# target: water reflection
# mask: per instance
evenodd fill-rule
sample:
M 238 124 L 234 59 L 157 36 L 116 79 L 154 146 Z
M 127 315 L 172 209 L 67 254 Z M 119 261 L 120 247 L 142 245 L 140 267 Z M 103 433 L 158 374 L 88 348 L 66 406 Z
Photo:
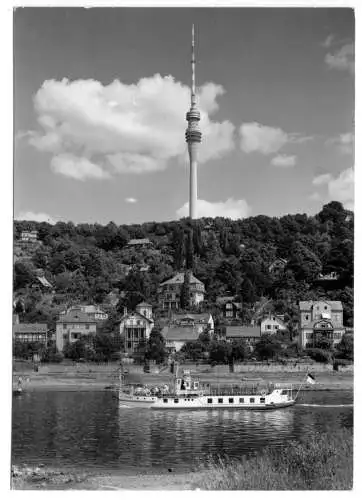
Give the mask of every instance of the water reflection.
M 164 471 L 171 467 L 177 470 L 190 470 L 211 455 L 227 455 L 237 457 L 245 453 L 268 445 L 277 446 L 290 440 L 313 433 L 316 429 L 331 432 L 339 427 L 354 425 L 352 408 L 295 407 L 269 411 L 208 410 L 190 411 L 154 411 L 146 409 L 121 409 L 110 393 L 68 393 L 34 392 L 13 400 L 13 424 L 12 447 L 13 463 L 43 463 L 51 466 L 88 467 L 134 471 L 146 470 Z M 319 402 L 321 396 L 314 395 L 310 401 Z

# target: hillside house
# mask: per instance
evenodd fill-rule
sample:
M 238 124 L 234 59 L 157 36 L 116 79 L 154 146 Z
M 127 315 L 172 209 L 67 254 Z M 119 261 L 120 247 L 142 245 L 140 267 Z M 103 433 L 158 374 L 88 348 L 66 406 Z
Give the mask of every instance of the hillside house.
M 234 340 L 242 340 L 252 349 L 259 340 L 261 336 L 261 332 L 260 327 L 256 326 L 226 326 L 222 332 L 224 334 L 222 335 L 227 341 L 231 342 Z
M 124 314 L 119 323 L 119 331 L 120 337 L 124 338 L 124 342 L 125 352 L 132 355 L 140 344 L 147 341 L 154 327 L 154 323 L 151 305 L 145 302 L 142 302 L 136 306 L 136 311 L 128 313 L 126 309 Z
M 159 289 L 159 301 L 162 305 L 162 309 L 166 309 L 175 310 L 180 309 L 181 295 L 185 277 L 185 273 L 181 272 L 178 273 L 172 278 L 160 284 Z M 190 305 L 194 306 L 199 304 L 204 301 L 205 288 L 204 284 L 191 273 L 190 276 Z
M 60 313 L 60 316 L 66 315 L 79 312 L 87 315 L 89 319 L 91 319 L 97 322 L 104 321 L 108 319 L 108 313 L 102 310 L 99 306 L 95 305 L 75 305 L 68 308 L 67 310 Z
M 275 315 L 271 315 L 266 318 L 264 318 L 261 322 L 260 328 L 261 330 L 261 335 L 268 334 L 274 334 L 280 332 L 286 332 L 288 329 L 284 322 L 277 316 Z
M 223 296 L 216 299 L 216 303 L 217 307 L 221 310 L 222 316 L 223 318 L 233 320 L 239 320 L 242 307 L 242 305 L 240 302 L 236 301 L 234 297 L 230 296 Z
M 270 274 L 275 275 L 277 275 L 283 272 L 287 264 L 287 260 L 283 258 L 277 258 L 270 264 L 268 269 Z
M 310 347 L 314 347 L 319 340 L 324 339 L 332 341 L 334 345 L 338 344 L 341 340 L 346 330 L 343 324 L 343 307 L 341 301 L 330 301 L 321 300 L 317 301 L 300 301 L 299 306 L 300 321 L 299 330 L 299 343 L 302 348 Z
M 149 248 L 153 246 L 152 242 L 147 238 L 140 238 L 138 239 L 131 239 L 127 244 L 128 247 L 132 247 L 138 249 L 140 249 Z
M 38 241 L 38 231 L 34 230 L 30 230 L 32 231 L 22 231 L 20 237 L 20 241 L 23 242 L 34 243 Z
M 84 336 L 91 336 L 96 334 L 97 328 L 97 322 L 85 313 L 77 310 L 71 310 L 65 314 L 61 314 L 56 323 L 56 346 L 59 351 L 62 352 L 65 344 L 75 342 Z
M 44 323 L 15 323 L 13 326 L 13 341 L 20 343 L 39 343 L 45 345 L 47 344 L 48 336 L 48 325 Z
M 214 321 L 212 316 L 210 313 L 190 314 L 191 313 L 183 314 L 179 314 L 175 313 L 171 315 L 170 325 L 174 326 L 185 327 L 185 328 L 190 327 L 194 328 L 198 334 L 202 333 L 206 330 L 213 334 L 214 330 Z
M 165 340 L 166 347 L 170 353 L 181 351 L 180 350 L 186 342 L 189 342 L 198 340 L 199 334 L 197 329 L 192 326 L 185 327 L 187 326 L 169 325 L 171 326 L 166 326 L 162 329 L 161 333 Z

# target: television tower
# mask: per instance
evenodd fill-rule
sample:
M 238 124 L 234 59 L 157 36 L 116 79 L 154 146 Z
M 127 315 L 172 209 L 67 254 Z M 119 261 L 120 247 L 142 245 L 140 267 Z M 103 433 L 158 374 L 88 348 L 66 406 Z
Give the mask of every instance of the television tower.
M 199 127 L 200 113 L 196 105 L 195 65 L 195 52 L 194 29 L 194 25 L 192 25 L 192 51 L 191 66 L 192 74 L 191 97 L 191 106 L 186 115 L 186 119 L 188 122 L 188 126 L 186 130 L 186 140 L 188 146 L 190 165 L 189 203 L 189 216 L 192 220 L 197 218 L 197 164 L 199 145 L 200 144 L 202 135 Z

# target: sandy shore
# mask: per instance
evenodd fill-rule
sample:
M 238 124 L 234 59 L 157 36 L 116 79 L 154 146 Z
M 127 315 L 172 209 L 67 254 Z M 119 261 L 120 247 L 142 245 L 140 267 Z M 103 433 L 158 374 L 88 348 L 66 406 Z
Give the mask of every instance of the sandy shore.
M 12 472 L 11 488 L 17 490 L 31 490 L 35 489 L 39 490 L 191 490 L 196 489 L 202 477 L 202 472 L 152 474 L 125 475 L 116 473 L 112 474 L 92 473 L 93 474 L 78 472 L 80 473 L 44 468 L 15 467 L 16 473 Z

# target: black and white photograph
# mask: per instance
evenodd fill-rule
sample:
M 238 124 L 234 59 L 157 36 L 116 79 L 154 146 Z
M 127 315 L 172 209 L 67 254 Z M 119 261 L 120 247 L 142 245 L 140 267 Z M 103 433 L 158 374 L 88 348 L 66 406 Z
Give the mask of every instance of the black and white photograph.
M 11 388 L 11 456 L 7 461 L 10 490 L 199 490 L 247 491 L 354 490 L 354 336 L 355 8 L 346 3 L 317 6 L 171 5 L 60 6 L 53 2 L 47 6 L 11 5 L 13 80 L 13 159 L 3 167 L 12 172 L 11 262 L 12 287 L 3 303 L 9 310 L 9 368 Z

